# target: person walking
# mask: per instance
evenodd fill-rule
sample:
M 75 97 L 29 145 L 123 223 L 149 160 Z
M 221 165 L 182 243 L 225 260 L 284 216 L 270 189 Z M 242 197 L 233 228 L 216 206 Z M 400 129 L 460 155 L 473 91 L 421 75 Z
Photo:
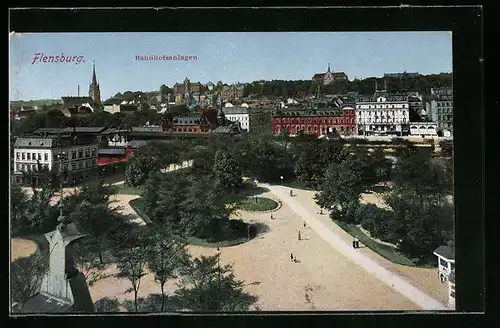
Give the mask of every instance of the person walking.
M 356 246 L 356 239 L 353 239 L 352 244 L 352 246 L 355 250 Z
M 301 240 L 301 233 L 299 229 L 298 234 L 298 240 Z
M 272 212 L 270 217 L 272 221 L 274 218 Z
M 305 220 L 303 224 L 305 230 L 306 227 L 306 223 Z
M 293 192 L 291 188 L 290 191 L 290 197 L 293 197 Z
M 291 254 L 291 259 L 292 263 L 294 261 L 294 257 L 292 252 Z
M 320 215 L 323 215 L 323 212 L 321 208 L 320 211 Z
M 359 248 L 359 240 L 356 236 L 354 240 L 355 244 L 355 248 Z

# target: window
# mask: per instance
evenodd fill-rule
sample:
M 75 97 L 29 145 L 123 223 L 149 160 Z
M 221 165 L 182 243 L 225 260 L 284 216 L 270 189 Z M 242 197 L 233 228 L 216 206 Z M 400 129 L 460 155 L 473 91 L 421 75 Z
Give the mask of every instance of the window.
M 25 160 L 26 159 L 25 154 L 23 151 L 22 156 L 22 160 Z
M 19 177 L 16 177 L 16 181 L 17 183 L 21 183 L 21 177 L 17 176 Z
M 86 149 L 85 150 L 85 155 L 86 159 L 88 157 L 90 157 L 90 149 L 88 148 Z
M 448 266 L 448 262 L 446 261 L 442 258 L 441 257 L 439 261 L 441 266 L 449 267 Z
M 17 164 L 17 170 L 20 171 L 22 170 L 22 164 Z
M 27 153 L 27 160 L 31 160 L 31 154 L 29 153 Z M 24 158 L 23 157 L 23 159 L 24 159 Z
M 87 159 L 85 162 L 85 168 L 88 168 L 90 165 L 89 161 Z
M 81 169 L 83 168 L 83 163 L 84 162 L 80 161 L 78 163 L 78 168 Z
M 92 162 L 92 167 L 95 167 L 96 165 L 96 161 L 92 160 L 91 164 Z
M 48 153 L 44 153 L 44 161 L 48 161 Z
M 28 171 L 26 172 L 31 172 L 31 165 L 27 165 L 26 170 Z
M 16 159 L 19 160 L 20 160 L 20 152 L 16 152 Z
M 42 154 L 40 153 L 38 153 L 38 160 L 42 160 Z
M 79 159 L 83 157 L 83 151 L 84 150 L 80 149 L 78 151 L 78 157 Z
M 73 161 L 71 164 L 72 165 L 72 169 L 75 170 L 76 168 L 76 162 Z
M 49 169 L 49 165 L 47 164 L 43 164 L 44 169 L 48 169 L 47 170 Z

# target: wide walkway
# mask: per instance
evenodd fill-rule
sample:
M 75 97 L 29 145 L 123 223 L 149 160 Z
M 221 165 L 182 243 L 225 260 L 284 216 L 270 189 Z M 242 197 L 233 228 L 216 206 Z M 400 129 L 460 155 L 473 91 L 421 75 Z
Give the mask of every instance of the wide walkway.
M 327 215 L 322 215 L 318 214 L 319 208 L 310 197 L 294 190 L 295 197 L 289 197 L 290 188 L 288 187 L 265 184 L 259 184 L 259 186 L 267 188 L 284 203 L 288 205 L 291 209 L 304 219 L 305 222 L 324 240 L 334 248 L 362 268 L 375 276 L 381 281 L 412 301 L 424 310 L 447 310 L 445 306 L 422 291 L 404 279 L 381 266 L 375 261 L 358 250 L 352 248 L 350 241 L 346 240 L 345 232 L 341 238 L 343 230 L 332 222 L 328 226 L 323 220 L 329 220 Z

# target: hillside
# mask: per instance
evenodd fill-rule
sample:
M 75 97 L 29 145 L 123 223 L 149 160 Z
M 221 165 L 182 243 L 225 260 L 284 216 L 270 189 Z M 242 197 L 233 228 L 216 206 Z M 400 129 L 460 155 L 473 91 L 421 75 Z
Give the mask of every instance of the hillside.
M 47 105 L 58 104 L 60 103 L 60 99 L 39 99 L 41 100 L 37 100 L 23 101 L 24 100 L 16 101 L 11 101 L 10 104 L 12 106 L 40 106 Z

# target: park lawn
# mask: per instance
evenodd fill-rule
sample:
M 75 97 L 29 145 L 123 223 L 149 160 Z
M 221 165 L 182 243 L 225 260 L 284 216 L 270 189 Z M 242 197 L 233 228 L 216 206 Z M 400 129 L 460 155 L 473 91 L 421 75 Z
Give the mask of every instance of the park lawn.
M 144 188 L 142 187 L 134 187 L 126 186 L 123 184 L 119 184 L 121 185 L 115 185 L 116 191 L 117 194 L 130 195 L 137 195 L 142 196 L 142 195 L 144 192 Z
M 357 227 L 337 220 L 334 222 L 345 231 L 351 235 L 358 238 L 360 242 L 364 245 L 377 253 L 383 257 L 394 263 L 407 266 L 417 266 L 415 262 L 411 259 L 402 254 L 392 247 L 387 245 L 381 244 L 374 240 L 369 237 L 364 233 Z
M 249 197 L 239 202 L 238 207 L 243 210 L 248 211 L 269 211 L 274 209 L 278 207 L 278 203 L 275 201 L 271 199 L 263 197 Z

